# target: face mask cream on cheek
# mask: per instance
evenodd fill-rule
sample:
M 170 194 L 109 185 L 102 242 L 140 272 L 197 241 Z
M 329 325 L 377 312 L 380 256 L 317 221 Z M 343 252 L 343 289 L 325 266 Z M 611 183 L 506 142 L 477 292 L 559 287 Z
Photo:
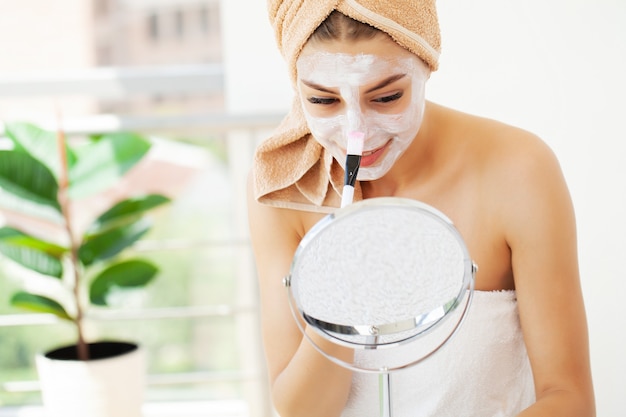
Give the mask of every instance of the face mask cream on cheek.
M 378 150 L 379 154 L 375 151 L 370 158 L 367 151 L 373 149 L 368 146 L 367 138 L 358 178 L 365 181 L 378 179 L 385 175 L 408 148 L 419 132 L 423 118 L 425 103 L 424 93 L 425 87 L 425 81 L 415 80 L 412 84 L 412 93 L 411 103 L 404 112 L 394 115 L 381 115 L 379 119 L 373 123 L 380 131 L 373 134 L 373 138 L 388 139 L 384 148 L 373 148 Z
M 303 92 L 301 87 L 300 94 L 304 112 L 310 131 L 317 141 L 328 150 L 343 168 L 345 161 L 346 137 L 349 131 L 362 131 L 366 134 L 362 161 L 358 176 L 358 180 L 373 180 L 383 176 L 408 147 L 417 134 L 421 125 L 424 107 L 424 86 L 429 74 L 428 68 L 420 59 L 414 56 L 400 59 L 387 59 L 372 55 L 353 55 L 325 53 L 321 52 L 302 57 L 298 62 L 299 79 L 337 92 L 341 105 L 336 106 L 337 112 L 327 111 L 324 104 L 315 104 L 308 102 L 307 97 L 315 96 L 316 92 Z M 410 101 L 400 113 L 389 114 L 377 112 L 375 106 L 362 108 L 360 92 L 364 87 L 385 79 L 394 74 L 403 74 L 410 79 L 411 90 L 404 94 L 410 94 Z M 320 91 L 320 98 L 329 96 Z

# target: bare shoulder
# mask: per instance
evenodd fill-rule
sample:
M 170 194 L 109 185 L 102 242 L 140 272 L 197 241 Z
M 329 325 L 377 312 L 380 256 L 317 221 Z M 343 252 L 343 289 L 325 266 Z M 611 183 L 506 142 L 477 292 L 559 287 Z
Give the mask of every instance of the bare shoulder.
M 320 215 L 312 213 L 269 205 L 258 202 L 254 195 L 251 176 L 249 175 L 248 182 L 247 205 L 249 228 L 252 246 L 256 258 L 259 277 L 262 281 L 269 280 L 273 285 L 287 273 L 294 253 L 299 243 L 312 223 L 316 222 Z
M 303 234 L 302 221 L 297 211 L 284 209 L 259 203 L 255 198 L 252 183 L 251 175 L 250 174 L 248 179 L 247 200 L 248 219 L 254 246 L 261 248 L 275 246 L 278 239 L 295 242 L 299 240 Z
M 566 188 L 560 165 L 556 155 L 544 140 L 532 132 L 494 120 L 444 108 L 438 108 L 447 125 L 445 135 L 458 151 L 458 158 L 463 160 L 463 169 L 476 177 L 483 190 L 482 198 L 489 198 L 494 204 L 505 205 L 508 212 L 512 205 L 518 207 L 525 202 L 529 202 L 543 194 Z
M 256 229 L 261 228 L 270 232 L 269 235 L 263 232 L 263 237 L 268 238 L 271 236 L 286 236 L 298 240 L 302 238 L 311 225 L 318 221 L 323 215 L 317 213 L 300 210 L 285 208 L 261 203 L 255 198 L 253 188 L 252 173 L 248 174 L 247 197 L 247 205 L 250 227 Z
M 439 107 L 434 110 L 439 126 L 444 126 L 439 133 L 446 147 L 443 170 L 455 170 L 445 178 L 452 178 L 443 189 L 452 191 L 451 204 L 446 208 L 466 239 L 476 261 L 481 265 L 479 279 L 483 288 L 516 288 L 524 275 L 519 271 L 521 254 L 530 252 L 521 250 L 532 248 L 532 254 L 525 260 L 554 253 L 547 249 L 561 237 L 574 235 L 574 217 L 568 189 L 555 154 L 541 138 L 529 131 L 493 120 Z M 552 260 L 565 258 L 553 256 Z M 547 274 L 535 272 L 535 276 Z
M 568 189 L 557 156 L 544 140 L 530 131 L 489 119 L 469 116 L 468 122 L 472 127 L 467 130 L 472 134 L 469 139 L 476 149 L 476 164 L 481 167 L 482 180 L 489 193 L 483 197 L 489 198 L 490 203 L 496 206 L 506 221 L 513 226 L 517 224 L 521 227 L 533 218 L 549 216 L 555 212 L 549 207 L 557 207 L 563 209 L 570 205 Z
M 482 209 L 487 211 L 491 222 L 499 232 L 511 251 L 513 263 L 532 253 L 528 258 L 537 259 L 549 255 L 553 257 L 543 265 L 560 265 L 550 273 L 555 274 L 557 269 L 565 270 L 572 267 L 567 258 L 574 259 L 576 235 L 574 210 L 567 184 L 557 157 L 545 141 L 532 132 L 496 121 L 445 109 L 445 116 L 454 120 L 450 125 L 456 130 L 449 138 L 462 138 L 465 171 L 475 178 L 475 186 Z M 568 246 L 570 253 L 569 257 L 557 256 L 551 248 Z M 517 286 L 522 275 L 518 267 L 516 273 Z M 545 272 L 533 271 L 535 276 L 545 276 Z
M 445 135 L 458 143 L 460 138 L 461 146 L 467 157 L 479 158 L 473 162 L 480 163 L 480 167 L 491 170 L 495 170 L 502 174 L 510 173 L 518 176 L 529 169 L 533 172 L 542 167 L 548 168 L 557 162 L 555 155 L 543 139 L 530 131 L 495 120 L 466 113 L 442 107 L 438 107 L 437 111 L 448 127 Z M 522 169 L 522 173 L 516 171 Z

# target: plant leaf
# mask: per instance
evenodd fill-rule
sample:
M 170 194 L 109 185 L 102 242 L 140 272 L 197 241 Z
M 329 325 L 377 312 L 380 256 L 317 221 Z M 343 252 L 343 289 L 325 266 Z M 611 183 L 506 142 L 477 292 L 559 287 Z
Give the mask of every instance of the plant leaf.
M 151 222 L 144 218 L 130 224 L 112 228 L 100 233 L 89 236 L 79 249 L 79 257 L 84 266 L 88 266 L 95 262 L 108 259 L 116 255 L 133 244 L 145 234 L 151 228 Z
M 145 286 L 151 281 L 158 272 L 158 268 L 151 263 L 140 259 L 131 259 L 111 266 L 99 273 L 90 285 L 90 300 L 92 304 L 104 306 L 107 305 L 106 299 L 112 289 L 116 287 L 123 288 L 136 288 Z
M 95 233 L 117 225 L 125 224 L 137 219 L 141 214 L 166 203 L 170 202 L 170 199 L 162 195 L 154 194 L 150 195 L 130 198 L 120 202 L 99 216 L 94 222 L 89 229 L 91 233 Z
M 21 291 L 13 295 L 10 301 L 11 305 L 20 308 L 34 312 L 47 313 L 53 314 L 62 319 L 73 320 L 71 316 L 66 311 L 63 306 L 56 301 L 44 296 Z
M 62 257 L 67 250 L 63 247 L 46 242 L 9 227 L 2 227 L 0 230 L 0 251 L 3 255 L 24 267 L 44 275 L 61 278 L 63 273 Z
M 60 206 L 57 199 L 58 189 L 58 184 L 52 172 L 42 163 L 28 154 L 13 150 L 11 151 L 0 151 L 0 189 L 22 200 L 54 208 L 56 211 L 60 212 Z
M 15 150 L 25 152 L 46 165 L 57 180 L 60 169 L 60 161 L 57 138 L 57 134 L 43 129 L 33 124 L 24 122 L 10 122 L 5 125 L 5 132 L 8 138 L 12 140 Z M 66 153 L 69 166 L 73 164 L 76 158 L 74 152 L 66 144 Z
M 62 257 L 69 249 L 65 247 L 48 242 L 47 242 L 23 232 L 20 230 L 10 227 L 0 227 L 0 240 L 9 240 L 19 242 L 24 245 L 34 248 L 42 250 L 49 254 L 58 258 Z
M 77 162 L 70 168 L 69 177 L 70 184 L 69 195 L 72 199 L 84 198 L 102 191 L 113 185 L 141 160 L 151 147 L 151 143 L 143 137 L 134 133 L 114 133 L 101 136 L 96 140 L 76 149 L 77 155 Z

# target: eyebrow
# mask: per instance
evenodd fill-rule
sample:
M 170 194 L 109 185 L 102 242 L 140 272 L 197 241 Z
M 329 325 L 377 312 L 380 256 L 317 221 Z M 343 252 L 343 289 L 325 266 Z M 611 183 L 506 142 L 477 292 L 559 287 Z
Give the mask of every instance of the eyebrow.
M 336 93 L 332 91 L 327 88 L 315 83 L 305 80 L 301 80 L 302 83 L 311 88 L 316 90 L 331 94 L 335 94 Z
M 396 81 L 405 77 L 406 75 L 404 72 L 399 74 L 393 75 L 383 80 L 379 83 L 373 87 L 367 90 L 366 93 L 370 93 L 379 89 L 383 88 L 392 83 Z M 331 94 L 335 94 L 336 92 L 331 90 L 326 87 L 320 85 L 306 80 L 301 80 L 302 83 L 311 88 L 320 91 Z
M 385 79 L 378 84 L 366 91 L 366 93 L 370 93 L 377 90 L 385 87 L 390 84 L 403 78 L 406 76 L 406 73 L 401 73 L 399 74 L 393 75 Z

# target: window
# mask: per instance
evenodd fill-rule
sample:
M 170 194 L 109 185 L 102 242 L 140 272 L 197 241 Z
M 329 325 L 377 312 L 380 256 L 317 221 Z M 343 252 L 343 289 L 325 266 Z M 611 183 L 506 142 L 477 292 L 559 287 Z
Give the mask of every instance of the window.
M 202 5 L 198 13 L 199 25 L 201 33 L 205 34 L 209 32 L 210 25 L 209 24 L 209 12 L 206 5 Z
M 183 10 L 179 9 L 175 11 L 174 17 L 175 31 L 176 35 L 179 39 L 184 37 L 185 31 L 185 18 Z
M 158 14 L 155 12 L 153 12 L 149 15 L 148 20 L 148 35 L 150 39 L 155 41 L 159 39 L 160 35 L 159 18 Z

